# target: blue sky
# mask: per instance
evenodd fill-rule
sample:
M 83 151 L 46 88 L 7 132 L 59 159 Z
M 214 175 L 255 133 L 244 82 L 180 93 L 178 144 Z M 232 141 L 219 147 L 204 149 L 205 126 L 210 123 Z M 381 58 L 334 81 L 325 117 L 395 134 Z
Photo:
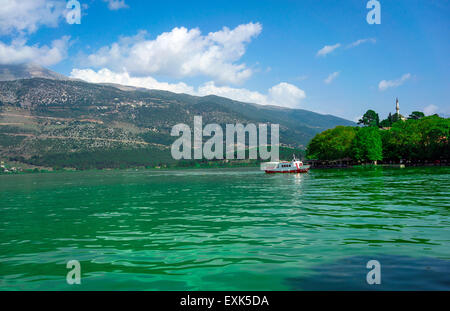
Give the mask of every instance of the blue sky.
M 0 0 L 5 3 L 0 10 L 0 64 L 34 61 L 63 74 L 93 82 L 113 82 L 189 93 L 195 95 L 217 94 L 244 101 L 300 108 L 335 115 L 354 120 L 370 108 L 379 112 L 382 118 L 394 110 L 396 96 L 400 101 L 401 113 L 406 115 L 415 110 L 450 116 L 449 40 L 450 12 L 450 1 L 416 0 L 381 0 L 381 24 L 368 25 L 366 0 L 228 1 L 180 1 L 80 0 L 82 15 L 80 24 L 68 24 L 65 18 L 67 1 L 27 0 Z M 48 11 L 50 3 L 54 11 Z

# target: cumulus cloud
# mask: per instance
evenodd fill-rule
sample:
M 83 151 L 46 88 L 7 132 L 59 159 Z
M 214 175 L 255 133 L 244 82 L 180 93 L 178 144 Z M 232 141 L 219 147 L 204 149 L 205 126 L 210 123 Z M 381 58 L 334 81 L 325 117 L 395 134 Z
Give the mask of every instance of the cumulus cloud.
M 405 74 L 400 78 L 395 80 L 384 80 L 380 81 L 378 87 L 380 91 L 384 91 L 389 88 L 397 87 L 403 84 L 403 83 L 411 78 L 411 74 L 409 73 Z
M 293 85 L 288 83 L 283 82 L 276 85 L 269 89 L 269 94 L 268 99 L 270 104 L 286 107 L 294 108 L 298 108 L 302 99 L 306 98 L 306 94 L 304 91 Z
M 247 44 L 262 31 L 262 26 L 258 23 L 241 24 L 232 30 L 226 27 L 219 31 L 203 35 L 198 28 L 188 29 L 184 27 L 177 27 L 168 32 L 162 33 L 152 40 L 146 38 L 147 34 L 143 31 L 132 37 L 124 37 L 111 45 L 100 48 L 96 53 L 87 56 L 87 63 L 88 67 L 100 68 L 105 67 L 117 72 L 126 71 L 133 76 L 146 76 L 154 74 L 177 78 L 199 76 L 206 76 L 213 79 L 216 83 L 223 84 L 227 83 L 240 84 L 251 76 L 252 70 L 242 63 L 236 63 L 245 53 Z
M 329 84 L 335 79 L 339 76 L 340 72 L 334 72 L 330 74 L 329 74 L 327 78 L 323 81 L 327 84 Z
M 341 46 L 341 45 L 342 44 L 338 43 L 334 45 L 326 45 L 321 49 L 317 52 L 316 56 L 325 56 L 330 53 L 332 52 Z
M 0 64 L 15 64 L 33 62 L 45 66 L 49 66 L 58 63 L 62 60 L 67 57 L 67 51 L 69 44 L 70 36 L 65 36 L 60 39 L 52 41 L 51 46 L 43 45 L 44 46 L 34 45 L 30 46 L 26 45 L 26 41 L 21 39 L 13 40 L 9 45 L 0 41 Z
M 17 33 L 34 33 L 39 27 L 44 26 L 55 27 L 62 18 L 65 8 L 66 2 L 62 0 L 2 0 L 0 7 L 0 34 L 7 35 Z
M 114 83 L 144 88 L 165 90 L 178 93 L 183 93 L 200 96 L 213 95 L 226 97 L 234 100 L 265 105 L 273 105 L 292 108 L 299 108 L 303 99 L 306 98 L 305 92 L 299 88 L 291 84 L 284 82 L 278 84 L 270 88 L 266 94 L 242 88 L 235 88 L 227 86 L 216 85 L 215 82 L 211 81 L 205 83 L 196 88 L 180 82 L 175 84 L 160 82 L 150 76 L 144 77 L 133 77 L 127 72 L 117 73 L 105 68 L 97 71 L 90 69 L 73 69 L 71 73 L 71 77 L 80 79 L 94 83 Z
M 103 1 L 108 3 L 108 8 L 111 10 L 118 10 L 124 8 L 128 8 L 128 6 L 125 2 L 125 0 L 103 0 Z
M 376 39 L 374 38 L 368 38 L 364 39 L 360 39 L 348 45 L 347 48 L 351 48 L 356 47 L 364 43 L 371 43 L 375 44 L 376 43 Z
M 424 109 L 424 114 L 427 115 L 431 115 L 436 114 L 439 108 L 438 106 L 432 104 L 427 106 Z
M 267 105 L 268 103 L 267 96 L 255 91 L 253 91 L 243 88 L 235 88 L 227 86 L 217 86 L 212 80 L 198 87 L 198 89 L 195 95 L 202 96 L 211 95 L 215 95 L 224 97 L 239 101 L 262 104 Z
M 291 84 L 284 82 L 282 82 L 272 87 L 264 94 L 256 91 L 252 91 L 244 88 L 236 88 L 225 86 L 217 86 L 214 82 L 210 81 L 198 87 L 198 91 L 194 94 L 199 96 L 214 95 L 225 97 L 239 101 L 264 105 L 271 105 L 292 108 L 299 108 L 303 99 L 306 98 L 306 93 L 299 88 Z
M 84 80 L 93 83 L 112 83 L 143 88 L 163 90 L 179 93 L 194 94 L 194 88 L 182 82 L 172 84 L 164 82 L 159 82 L 152 77 L 132 77 L 126 72 L 119 73 L 113 72 L 105 68 L 98 71 L 97 72 L 91 69 L 73 69 L 71 73 L 71 77 Z
M 271 105 L 292 108 L 299 108 L 302 100 L 307 97 L 304 91 L 293 85 L 285 82 L 282 82 L 272 87 L 264 94 L 256 91 L 252 91 L 244 88 L 236 88 L 221 86 L 217 86 L 212 82 L 208 82 L 198 88 L 197 95 L 201 96 L 210 95 L 214 95 L 226 97 L 235 100 L 245 102 L 254 103 L 262 105 Z

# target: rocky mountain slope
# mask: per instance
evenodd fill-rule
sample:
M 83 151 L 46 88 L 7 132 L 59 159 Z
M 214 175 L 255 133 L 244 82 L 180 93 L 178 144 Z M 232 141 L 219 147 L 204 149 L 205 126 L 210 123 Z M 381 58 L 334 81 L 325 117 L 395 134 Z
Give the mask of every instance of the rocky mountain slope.
M 16 65 L 0 65 L 0 81 L 10 81 L 19 79 L 42 78 L 62 80 L 69 80 L 69 78 L 65 76 L 42 67 L 36 64 L 20 64 Z
M 176 138 L 170 136 L 171 128 L 178 123 L 184 123 L 193 127 L 193 116 L 203 116 L 203 124 L 218 123 L 224 128 L 227 123 L 280 123 L 280 140 L 283 145 L 295 148 L 303 148 L 316 133 L 340 125 L 352 125 L 353 122 L 329 115 L 323 115 L 304 110 L 265 106 L 239 102 L 216 96 L 197 97 L 184 94 L 177 94 L 164 91 L 127 88 L 60 79 L 32 78 L 0 82 L 0 157 L 50 166 L 55 163 L 68 167 L 71 162 L 77 168 L 80 160 L 88 163 L 106 161 L 115 158 L 117 163 L 126 163 L 140 165 L 147 163 L 140 158 L 149 158 L 148 164 L 160 163 L 170 160 L 170 145 Z M 129 160 L 134 157 L 140 159 Z

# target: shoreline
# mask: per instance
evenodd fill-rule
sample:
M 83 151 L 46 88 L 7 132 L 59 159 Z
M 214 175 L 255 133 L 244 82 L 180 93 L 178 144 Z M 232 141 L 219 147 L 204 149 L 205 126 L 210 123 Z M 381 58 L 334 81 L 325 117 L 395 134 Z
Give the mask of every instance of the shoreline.
M 449 167 L 450 165 L 449 163 L 432 164 L 430 163 L 423 163 L 421 164 L 376 164 L 378 165 L 372 164 L 366 164 L 344 165 L 346 164 L 340 165 L 325 165 L 311 166 L 311 169 L 335 169 L 344 168 L 342 169 L 351 168 L 375 168 L 379 167 L 392 168 L 400 168 L 421 167 Z
M 208 169 L 224 169 L 247 168 L 257 168 L 260 166 L 260 162 L 255 165 L 240 165 L 218 166 L 208 165 L 202 166 L 197 166 L 161 167 L 157 168 L 155 167 L 137 167 L 119 168 L 85 169 L 81 169 L 65 168 L 57 170 L 39 169 L 29 169 L 21 171 L 11 172 L 0 172 L 0 176 L 7 175 L 18 175 L 41 174 L 68 173 L 82 172 L 101 171 L 125 171 L 129 170 L 136 171 L 165 171 L 186 170 L 193 169 L 191 170 Z
M 78 169 L 42 170 L 29 170 L 13 172 L 0 172 L 0 176 L 9 175 L 19 175 L 42 174 L 71 173 L 101 171 L 165 171 L 188 170 L 196 170 L 207 169 L 205 170 L 224 169 L 249 168 L 257 168 L 261 165 L 258 163 L 257 165 L 211 166 L 169 167 L 163 167 L 159 168 L 151 167 L 140 167 L 118 168 L 88 169 L 82 170 Z M 380 164 L 376 165 L 372 164 L 352 165 L 330 165 L 326 166 L 324 165 L 313 167 L 310 170 L 336 169 L 343 169 L 368 168 L 372 169 L 377 168 L 405 168 L 420 167 L 424 168 L 429 167 L 449 167 L 449 163 L 433 164 L 428 163 L 419 165 L 417 164 Z

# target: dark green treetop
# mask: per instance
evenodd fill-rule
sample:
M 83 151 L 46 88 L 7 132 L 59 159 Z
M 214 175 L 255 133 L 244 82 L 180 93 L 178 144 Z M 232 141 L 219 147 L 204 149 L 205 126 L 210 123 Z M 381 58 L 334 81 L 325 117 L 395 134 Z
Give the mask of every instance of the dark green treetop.
M 388 117 L 380 122 L 380 127 L 382 128 L 386 128 L 391 127 L 394 121 L 394 119 L 391 113 L 389 113 Z
M 374 126 L 378 127 L 379 125 L 379 115 L 373 110 L 368 110 L 358 122 L 358 124 L 362 124 L 366 126 Z
M 331 160 L 342 159 L 347 157 L 351 157 L 351 146 L 352 142 L 355 137 L 358 127 L 344 126 L 338 126 L 333 129 L 330 129 L 318 134 L 312 139 L 307 148 L 307 158 L 312 159 Z
M 424 113 L 419 111 L 414 111 L 409 115 L 408 119 L 420 119 L 424 117 L 425 117 Z
M 363 162 L 374 161 L 382 160 L 382 142 L 381 138 L 380 131 L 377 127 L 365 127 L 359 129 L 354 140 L 353 140 L 351 149 L 354 160 Z

